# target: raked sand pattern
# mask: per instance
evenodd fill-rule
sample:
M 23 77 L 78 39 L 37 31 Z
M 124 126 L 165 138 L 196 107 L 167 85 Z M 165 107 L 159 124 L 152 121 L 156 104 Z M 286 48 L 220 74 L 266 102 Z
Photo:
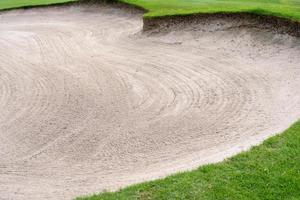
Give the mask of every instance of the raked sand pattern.
M 227 24 L 228 28 L 223 29 L 217 28 L 222 19 L 210 24 L 183 26 L 177 29 L 159 33 L 142 33 L 142 14 L 136 11 L 110 6 L 100 5 L 76 6 L 12 11 L 0 14 L 0 199 L 69 199 L 82 195 L 99 192 L 105 189 L 112 190 L 134 183 L 161 177 L 176 172 L 195 168 L 201 164 L 216 162 L 244 150 L 268 137 L 285 129 L 300 117 L 300 39 L 286 35 L 277 35 L 271 32 Z

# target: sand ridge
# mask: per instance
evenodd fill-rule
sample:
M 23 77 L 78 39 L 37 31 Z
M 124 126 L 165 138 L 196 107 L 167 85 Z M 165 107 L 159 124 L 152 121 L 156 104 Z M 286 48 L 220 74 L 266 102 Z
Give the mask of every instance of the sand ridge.
M 271 135 L 285 129 L 300 116 L 300 39 L 286 35 L 274 34 L 265 30 L 237 26 L 233 23 L 222 29 L 216 29 L 215 24 L 223 23 L 221 19 L 209 24 L 195 24 L 160 33 L 148 32 L 142 33 L 142 13 L 133 11 L 129 12 L 116 6 L 100 5 L 74 5 L 69 7 L 36 9 L 12 11 L 0 14 L 0 197 L 4 199 L 70 199 L 80 195 L 98 192 L 105 189 L 114 190 L 129 184 L 161 177 L 182 170 L 192 169 L 201 164 L 218 161 L 260 142 Z

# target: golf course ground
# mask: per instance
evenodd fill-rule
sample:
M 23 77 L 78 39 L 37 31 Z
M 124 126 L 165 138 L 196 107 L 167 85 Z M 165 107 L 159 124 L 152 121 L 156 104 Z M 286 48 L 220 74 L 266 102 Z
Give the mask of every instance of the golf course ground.
M 275 200 L 279 199 L 300 200 L 300 50 L 299 28 L 300 18 L 300 0 L 121 0 L 116 5 L 87 3 L 70 0 L 0 0 L 0 109 L 2 113 L 0 120 L 0 199 L 34 199 L 119 200 L 167 200 L 172 199 L 227 200 Z M 298 34 L 294 35 L 262 28 L 256 20 L 245 18 L 239 20 L 238 14 L 261 16 L 267 16 L 297 25 L 291 29 Z M 217 14 L 203 21 L 198 19 L 191 23 L 180 18 L 194 14 Z M 163 22 L 161 27 L 146 31 L 144 23 Z M 218 15 L 237 14 L 233 17 L 218 19 Z M 66 6 L 60 6 L 72 2 Z
M 148 11 L 147 12 L 144 17 L 152 17 L 172 15 L 182 15 L 200 13 L 219 13 L 217 12 L 225 13 L 238 13 L 243 12 L 283 17 L 298 21 L 300 20 L 300 2 L 297 0 L 228 0 L 167 0 L 163 1 L 159 0 L 119 0 L 122 2 L 140 7 Z M 54 4 L 68 2 L 74 2 L 77 0 L 2 0 L 0 3 L 0 9 L 6 9 L 44 5 Z
M 176 174 L 163 179 L 144 183 L 128 187 L 113 193 L 106 192 L 101 194 L 83 198 L 77 198 L 77 200 L 137 200 L 135 199 L 143 200 L 154 199 L 161 200 L 174 199 L 221 200 L 227 199 L 230 200 L 256 200 L 287 199 L 296 200 L 300 199 L 300 122 L 297 122 L 283 133 L 268 139 L 258 146 L 253 147 L 251 150 L 239 154 L 220 163 L 202 166 L 193 171 Z

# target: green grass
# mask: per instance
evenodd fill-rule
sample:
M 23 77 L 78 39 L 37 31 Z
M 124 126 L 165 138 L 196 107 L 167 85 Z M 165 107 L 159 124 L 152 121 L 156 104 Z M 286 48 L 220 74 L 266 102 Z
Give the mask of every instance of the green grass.
M 142 200 L 155 199 L 163 200 L 166 199 L 182 199 L 223 200 L 264 199 L 269 200 L 273 199 L 296 200 L 300 200 L 300 121 L 299 121 L 282 134 L 271 138 L 260 145 L 220 163 L 203 166 L 196 170 L 190 172 L 180 173 L 161 180 L 153 181 L 131 186 L 114 193 L 102 193 L 91 197 L 81 198 L 77 200 L 123 200 L 138 199 Z M 277 16 L 300 21 L 300 0 L 120 0 L 120 1 L 142 7 L 149 11 L 145 15 L 145 17 L 151 17 L 171 15 L 181 15 L 199 13 L 231 12 L 232 13 L 243 12 Z M 41 5 L 54 4 L 75 1 L 73 0 L 0 0 L 0 10 Z
M 123 2 L 135 5 L 144 8 L 150 12 L 145 14 L 145 17 L 163 16 L 170 15 L 180 15 L 198 13 L 234 12 L 232 13 L 241 12 L 254 13 L 259 14 L 270 15 L 292 19 L 300 22 L 300 0 L 120 0 Z
M 17 8 L 25 7 L 40 6 L 54 4 L 64 3 L 68 2 L 77 1 L 75 0 L 0 0 L 0 10 L 3 10 Z
M 232 12 L 230 13 L 242 12 L 253 13 L 267 15 L 271 15 L 291 19 L 296 21 L 300 21 L 300 0 L 120 0 L 122 2 L 138 6 L 150 11 L 145 14 L 145 17 L 150 17 L 172 15 L 182 15 L 198 13 L 205 13 Z M 38 5 L 44 5 L 74 1 L 77 0 L 0 0 L 0 9 L 9 9 L 13 8 L 33 6 Z
M 283 133 L 266 140 L 263 144 L 255 147 L 248 151 L 235 156 L 220 163 L 203 166 L 195 170 L 188 172 L 176 174 L 163 179 L 144 183 L 131 186 L 114 193 L 104 193 L 90 197 L 82 198 L 77 198 L 77 200 L 147 200 L 157 199 L 158 200 L 174 199 L 183 200 L 187 199 L 204 200 L 261 200 L 300 200 L 300 120 Z

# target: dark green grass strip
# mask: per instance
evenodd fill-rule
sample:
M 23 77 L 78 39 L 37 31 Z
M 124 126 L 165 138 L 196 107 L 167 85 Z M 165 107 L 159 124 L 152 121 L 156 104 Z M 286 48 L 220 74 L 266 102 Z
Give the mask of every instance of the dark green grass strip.
M 250 200 L 300 200 L 300 120 L 283 133 L 266 140 L 263 144 L 257 146 L 246 152 L 237 155 L 220 163 L 203 166 L 195 170 L 170 176 L 164 179 L 153 181 L 131 186 L 114 193 L 104 193 L 84 198 L 77 198 L 77 200 L 131 200 L 135 199 L 144 200 L 156 199 L 158 200 L 175 199 L 182 200 L 186 199 L 191 200 Z
M 45 6 L 49 5 L 66 3 L 78 1 L 76 0 L 0 0 L 0 10 L 8 10 L 18 8 L 28 8 L 38 6 Z
M 182 15 L 200 13 L 225 13 L 223 12 L 232 13 L 241 13 L 239 12 L 251 13 L 281 17 L 290 19 L 296 21 L 300 21 L 300 0 L 119 0 L 119 1 L 133 5 L 134 5 L 149 11 L 145 15 L 145 17 L 170 16 L 171 15 Z M 39 6 L 40 5 L 46 5 L 69 2 L 72 1 L 79 1 L 77 0 L 0 0 L 0 10 L 16 8 Z
M 300 0 L 162 0 L 120 0 L 120 1 L 142 7 L 149 11 L 145 15 L 145 17 L 169 16 L 176 15 L 182 15 L 200 13 L 241 13 L 239 12 L 267 15 L 286 18 L 291 19 L 296 21 L 300 21 Z

